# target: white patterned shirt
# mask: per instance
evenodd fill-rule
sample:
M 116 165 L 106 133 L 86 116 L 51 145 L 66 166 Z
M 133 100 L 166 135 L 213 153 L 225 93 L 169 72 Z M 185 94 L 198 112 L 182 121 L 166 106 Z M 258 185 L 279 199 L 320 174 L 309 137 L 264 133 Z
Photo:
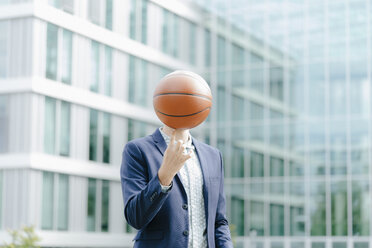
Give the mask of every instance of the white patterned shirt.
M 188 205 L 189 227 L 189 237 L 188 248 L 207 248 L 206 227 L 206 223 L 204 203 L 203 190 L 203 180 L 202 173 L 199 160 L 196 155 L 196 152 L 192 157 L 186 161 L 184 165 L 179 172 L 183 186 L 186 192 Z M 192 144 L 192 139 L 190 133 L 186 145 L 187 154 L 191 149 L 196 150 Z M 168 146 L 170 141 L 170 137 L 162 131 L 162 126 L 159 129 Z

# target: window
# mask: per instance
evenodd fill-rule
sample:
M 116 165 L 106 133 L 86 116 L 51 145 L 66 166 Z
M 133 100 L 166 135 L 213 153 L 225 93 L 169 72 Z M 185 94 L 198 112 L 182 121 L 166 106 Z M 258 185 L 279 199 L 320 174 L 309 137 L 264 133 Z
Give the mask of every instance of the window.
M 49 154 L 59 155 L 64 156 L 69 156 L 70 152 L 70 103 L 62 101 L 57 100 L 49 97 L 45 97 L 45 104 L 44 127 L 44 151 Z
M 68 230 L 68 216 L 69 194 L 69 179 L 67 175 L 54 173 L 50 172 L 43 172 L 42 201 L 42 229 L 47 230 Z
M 147 134 L 146 133 L 147 123 L 141 121 L 130 119 L 128 119 L 128 141 L 129 141 L 136 138 L 143 137 Z
M 110 163 L 110 156 L 111 128 L 111 115 L 107 113 L 96 111 L 98 110 L 90 109 L 89 135 L 89 160 L 105 163 Z
M 218 123 L 225 122 L 228 120 L 227 116 L 226 105 L 227 107 L 226 100 L 226 91 L 224 86 L 219 85 L 217 89 L 217 117 Z
M 128 97 L 128 101 L 139 105 L 145 107 L 149 104 L 147 95 L 148 89 L 148 80 L 147 76 L 148 70 L 148 62 L 138 58 L 131 56 L 129 58 L 129 70 L 128 77 L 129 84 Z
M 369 187 L 370 183 L 366 180 L 353 180 L 352 185 L 352 213 L 353 235 L 356 236 L 370 236 L 370 227 L 369 229 L 370 219 L 371 200 L 368 196 L 370 191 Z
M 197 27 L 195 23 L 191 23 L 190 21 L 189 26 L 189 63 L 194 65 L 196 64 L 197 40 Z
M 233 158 L 231 166 L 231 176 L 234 177 L 238 177 L 243 178 L 244 176 L 244 150 L 241 148 L 235 147 L 234 145 L 233 150 Z
M 278 67 L 271 67 L 270 70 L 270 96 L 278 100 L 282 101 L 284 100 L 283 77 L 283 69 Z
M 347 185 L 346 181 L 333 181 L 335 182 L 331 182 L 331 209 L 332 231 L 332 235 L 335 236 L 346 236 L 347 234 L 347 208 L 348 210 L 347 203 L 347 196 L 346 185 Z
M 232 59 L 231 57 L 232 64 L 232 68 L 231 73 L 232 73 L 231 77 L 232 81 L 232 86 L 235 87 L 244 87 L 245 81 L 245 67 L 244 69 L 245 63 L 245 52 L 244 48 L 241 47 L 235 44 L 232 44 Z
M 4 153 L 8 151 L 9 128 L 9 111 L 8 100 L 8 96 L 4 95 L 0 95 L 0 121 L 1 125 L 0 132 L 0 153 Z
M 67 84 L 71 84 L 72 66 L 72 33 L 69 31 L 58 27 L 52 24 L 48 23 L 47 26 L 47 41 L 46 62 L 46 78 L 57 81 L 60 81 Z
M 104 94 L 111 97 L 112 83 L 112 48 L 101 44 L 95 41 L 91 41 L 91 63 L 90 68 L 91 74 L 90 72 L 91 77 L 90 82 L 90 90 L 94 92 Z
M 263 154 L 262 154 L 255 152 L 252 151 L 250 154 L 250 164 L 251 172 L 250 170 L 251 177 L 263 177 L 264 175 L 264 158 Z
M 232 215 L 231 221 L 234 226 L 235 226 L 236 234 L 239 236 L 244 236 L 244 200 L 241 199 L 237 197 L 233 196 L 232 198 L 231 196 L 231 217 Z
M 95 24 L 106 28 L 107 29 L 112 30 L 113 6 L 113 0 L 90 0 L 86 3 L 88 3 L 88 20 Z
M 163 9 L 163 15 L 162 36 L 162 51 L 165 53 L 174 57 L 178 57 L 179 55 L 178 50 L 179 52 L 179 48 L 178 46 L 179 42 L 178 37 L 179 39 L 179 30 L 180 28 L 179 17 L 173 13 L 165 9 Z
M 270 235 L 273 236 L 283 236 L 284 234 L 284 207 L 283 205 L 275 204 L 270 204 Z
M 250 53 L 249 59 L 250 69 L 248 72 L 250 88 L 258 92 L 263 93 L 264 91 L 264 67 L 265 63 L 264 62 L 264 58 L 260 55 L 254 53 Z
M 88 181 L 88 192 L 87 211 L 87 231 L 95 231 L 96 213 L 96 194 L 97 196 L 96 190 L 97 186 L 96 185 L 96 180 L 94 179 L 89 178 Z
M 264 223 L 265 218 L 264 211 L 264 204 L 261 202 L 251 201 L 250 206 L 250 231 L 251 233 L 255 233 L 258 236 L 263 236 L 264 234 Z
M 87 213 L 87 231 L 96 232 L 105 232 L 109 231 L 109 181 L 105 180 L 100 180 L 89 178 L 88 180 Z
M 226 85 L 226 79 L 227 81 L 226 74 L 226 53 L 227 55 L 226 48 L 226 39 L 220 36 L 218 36 L 217 43 L 217 80 L 219 85 Z
M 211 32 L 207 29 L 205 29 L 204 34 L 204 53 L 205 51 L 204 58 L 204 63 L 206 68 L 208 69 L 211 65 Z
M 102 183 L 102 204 L 101 223 L 101 231 L 105 231 L 106 232 L 108 231 L 109 215 L 109 181 L 105 180 L 103 180 Z
M 283 159 L 272 157 L 270 157 L 270 176 L 273 177 L 280 177 L 284 176 L 284 163 Z
M 314 236 L 325 236 L 326 234 L 326 210 L 325 187 L 325 182 L 323 181 L 319 182 L 315 181 L 311 181 L 313 182 L 310 182 L 311 190 L 311 198 L 310 202 L 311 202 L 310 208 L 311 226 L 311 235 Z
M 53 80 L 57 80 L 57 66 L 58 46 L 58 27 L 52 24 L 48 23 L 47 28 L 47 40 L 46 71 L 46 77 Z
M 293 236 L 304 236 L 305 232 L 305 224 L 303 220 L 304 218 L 304 207 L 299 207 L 291 206 L 290 209 L 290 234 Z
M 73 12 L 74 0 L 49 0 L 49 4 L 54 7 L 62 10 L 68 13 L 73 14 Z
M 100 70 L 99 63 L 100 62 L 99 43 L 95 41 L 92 41 L 91 44 L 91 79 L 90 90 L 94 92 L 98 92 L 99 83 L 100 79 L 99 81 L 100 73 L 99 75 Z
M 129 37 L 134 40 L 138 41 L 144 44 L 148 43 L 147 42 L 147 10 L 148 0 L 131 0 L 130 9 L 130 30 Z

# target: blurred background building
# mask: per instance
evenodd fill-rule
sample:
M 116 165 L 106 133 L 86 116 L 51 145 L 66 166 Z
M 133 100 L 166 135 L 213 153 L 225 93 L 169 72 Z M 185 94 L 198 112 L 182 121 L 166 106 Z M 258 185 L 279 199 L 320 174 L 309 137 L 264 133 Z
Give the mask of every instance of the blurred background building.
M 204 75 L 210 85 L 214 99 L 212 111 L 206 122 L 191 131 L 193 136 L 220 149 L 224 158 L 228 218 L 236 247 L 279 248 L 371 248 L 372 152 L 371 92 L 372 0 L 171 0 L 0 0 L 0 242 L 8 239 L 6 228 L 19 228 L 22 224 L 35 225 L 43 247 L 132 247 L 135 230 L 125 223 L 119 174 L 122 150 L 127 141 L 150 134 L 161 125 L 152 108 L 152 91 L 161 77 L 176 69 L 188 69 Z

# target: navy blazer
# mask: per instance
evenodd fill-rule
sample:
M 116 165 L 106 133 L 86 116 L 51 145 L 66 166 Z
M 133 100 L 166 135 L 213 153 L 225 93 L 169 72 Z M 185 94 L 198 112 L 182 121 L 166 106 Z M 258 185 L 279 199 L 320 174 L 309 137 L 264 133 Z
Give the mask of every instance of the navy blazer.
M 132 140 L 125 145 L 123 153 L 121 168 L 121 181 L 124 204 L 124 214 L 127 221 L 131 226 L 139 230 L 134 239 L 135 241 L 134 247 L 188 248 L 189 224 L 187 205 L 187 195 L 180 179 L 179 172 L 173 179 L 173 187 L 166 193 L 162 192 L 157 173 L 161 165 L 167 145 L 158 128 L 152 135 Z M 199 158 L 204 181 L 203 185 L 208 247 L 233 247 L 226 214 L 224 188 L 224 177 L 222 156 L 219 150 L 209 145 L 198 141 L 191 136 L 196 153 Z

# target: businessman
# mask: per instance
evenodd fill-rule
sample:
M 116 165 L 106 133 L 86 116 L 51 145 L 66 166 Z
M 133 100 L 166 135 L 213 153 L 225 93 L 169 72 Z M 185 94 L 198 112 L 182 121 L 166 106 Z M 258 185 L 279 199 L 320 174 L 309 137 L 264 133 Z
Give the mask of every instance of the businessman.
M 192 137 L 188 129 L 174 129 L 165 125 L 156 129 L 153 134 L 140 138 L 135 139 L 127 143 L 124 148 L 121 167 L 121 180 L 124 203 L 124 214 L 127 221 L 130 225 L 139 230 L 135 238 L 134 247 L 149 247 L 176 248 L 233 247 L 226 214 L 224 188 L 223 162 L 221 153 L 218 149 L 199 141 Z

